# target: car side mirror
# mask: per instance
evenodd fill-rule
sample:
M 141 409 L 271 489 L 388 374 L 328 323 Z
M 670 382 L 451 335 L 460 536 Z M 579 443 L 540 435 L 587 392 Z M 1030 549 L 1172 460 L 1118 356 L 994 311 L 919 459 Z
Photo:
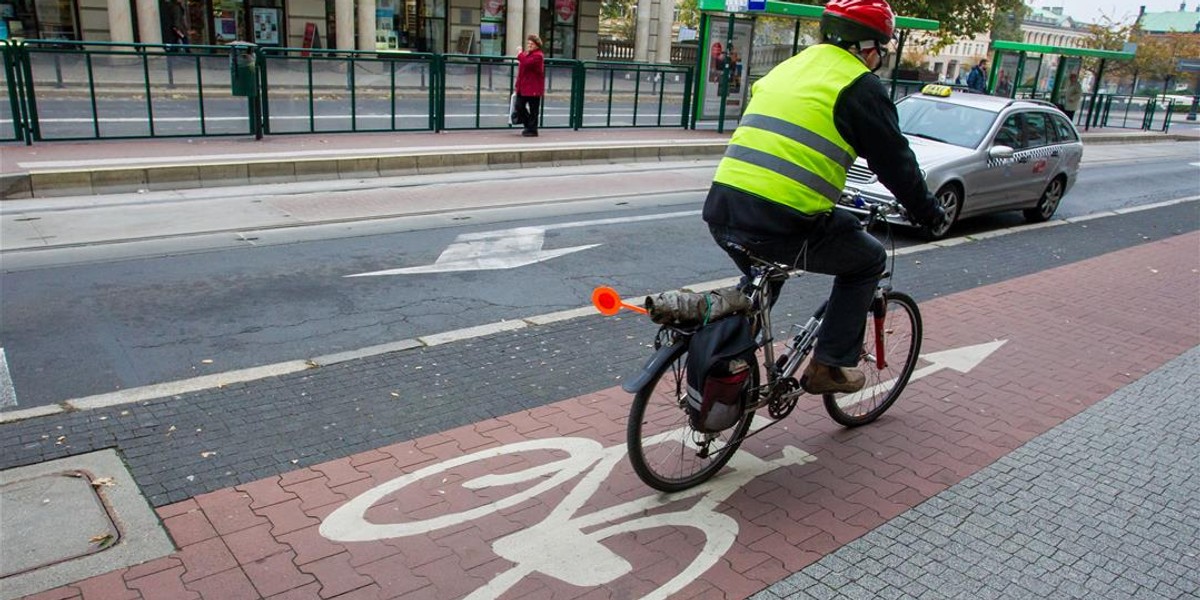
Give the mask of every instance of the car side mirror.
M 1014 148 L 1002 145 L 998 145 L 992 147 L 989 151 L 989 157 L 993 159 L 1011 159 L 1014 155 Z

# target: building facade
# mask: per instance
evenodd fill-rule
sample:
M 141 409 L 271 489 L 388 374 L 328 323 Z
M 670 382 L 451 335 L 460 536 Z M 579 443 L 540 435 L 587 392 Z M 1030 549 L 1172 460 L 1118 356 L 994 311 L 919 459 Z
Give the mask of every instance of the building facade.
M 521 44 L 526 33 L 538 32 L 545 40 L 547 55 L 571 59 L 594 50 L 600 1 L 558 0 L 48 0 L 0 0 L 0 18 L 4 18 L 9 37 L 94 41 L 218 45 L 241 40 L 268 46 L 505 55 Z
M 596 59 L 600 0 L 0 0 L 0 38 L 53 39 L 86 41 L 218 45 L 240 40 L 268 46 L 374 51 L 411 51 L 501 56 L 513 54 L 528 33 L 537 33 L 544 39 L 544 50 L 549 57 Z M 634 61 L 669 62 L 675 13 L 674 0 L 640 0 L 637 6 L 637 33 Z
M 1192 10 L 1188 9 L 1186 2 L 1180 4 L 1179 10 L 1172 12 L 1164 12 L 1146 13 L 1144 5 L 1139 13 L 1137 24 L 1140 30 L 1149 34 L 1171 34 L 1175 33 L 1192 34 L 1200 34 L 1200 4 Z
M 1043 9 L 1031 9 L 1021 24 L 1022 41 L 1026 43 L 1064 47 L 1085 47 L 1089 35 L 1088 24 L 1079 23 L 1065 14 L 1061 6 Z M 964 39 L 941 49 L 936 53 L 926 56 L 923 62 L 924 68 L 935 73 L 941 81 L 949 83 L 964 82 L 969 71 L 979 60 L 989 57 L 991 38 L 986 32 L 969 39 Z M 920 44 L 919 37 L 914 40 Z

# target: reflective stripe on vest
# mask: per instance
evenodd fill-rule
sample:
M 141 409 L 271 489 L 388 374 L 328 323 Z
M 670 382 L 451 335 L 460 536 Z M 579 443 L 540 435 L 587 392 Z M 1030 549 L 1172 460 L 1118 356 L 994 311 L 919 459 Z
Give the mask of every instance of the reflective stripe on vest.
M 822 44 L 810 48 L 780 64 L 753 86 L 751 100 L 714 177 L 715 181 L 790 207 L 808 215 L 832 210 L 845 184 L 847 171 L 857 155 L 836 129 L 833 117 L 833 107 L 843 90 L 869 71 L 861 61 L 848 52 L 832 45 Z

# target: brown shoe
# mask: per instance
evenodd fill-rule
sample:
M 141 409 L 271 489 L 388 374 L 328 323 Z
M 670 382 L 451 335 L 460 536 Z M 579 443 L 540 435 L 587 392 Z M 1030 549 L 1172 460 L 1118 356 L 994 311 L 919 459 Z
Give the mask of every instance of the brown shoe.
M 819 395 L 834 393 L 853 393 L 863 389 L 865 382 L 865 375 L 858 368 L 833 367 L 821 364 L 814 360 L 810 361 L 801 378 L 800 382 L 803 389 L 810 394 Z

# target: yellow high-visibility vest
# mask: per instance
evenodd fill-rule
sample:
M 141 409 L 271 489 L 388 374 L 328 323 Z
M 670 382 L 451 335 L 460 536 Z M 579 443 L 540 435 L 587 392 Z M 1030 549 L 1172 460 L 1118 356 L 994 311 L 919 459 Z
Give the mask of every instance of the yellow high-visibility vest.
M 842 91 L 869 71 L 862 61 L 844 49 L 828 44 L 820 44 L 807 49 L 777 66 L 753 85 L 751 99 L 714 176 L 715 181 L 790 207 L 805 214 L 829 212 L 837 202 L 845 184 L 847 170 L 858 156 L 836 129 L 833 108 Z

